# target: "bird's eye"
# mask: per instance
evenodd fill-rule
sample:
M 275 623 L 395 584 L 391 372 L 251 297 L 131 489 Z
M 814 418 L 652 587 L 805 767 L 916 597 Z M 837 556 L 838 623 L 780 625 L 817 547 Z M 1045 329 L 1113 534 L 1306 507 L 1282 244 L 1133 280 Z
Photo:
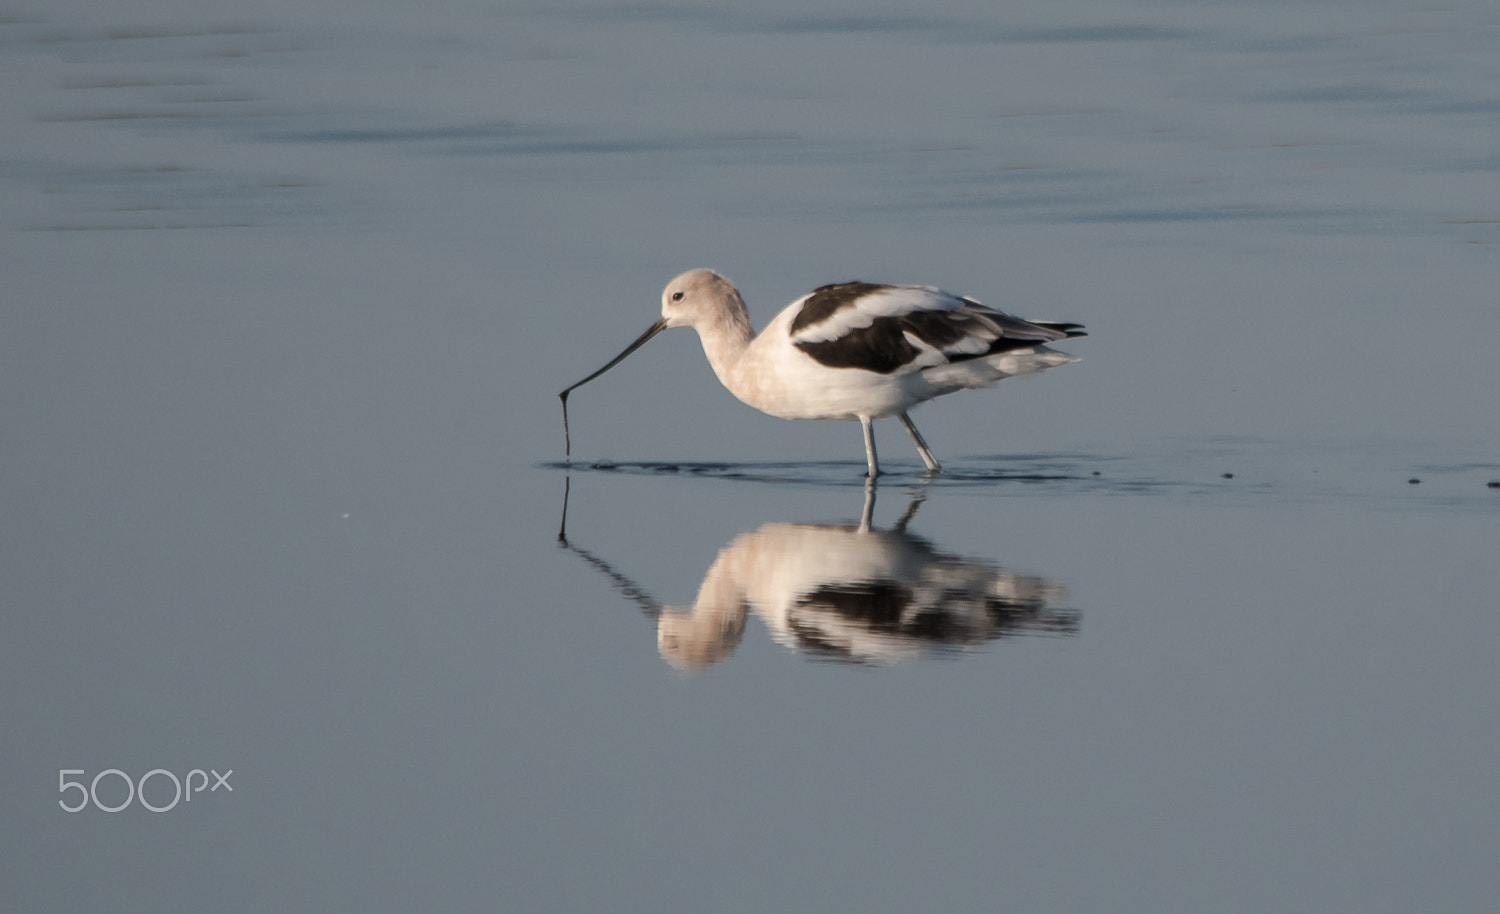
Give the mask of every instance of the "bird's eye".
M 671 297 L 673 301 L 681 301 L 684 297 L 684 293 L 681 291 L 675 291 Z

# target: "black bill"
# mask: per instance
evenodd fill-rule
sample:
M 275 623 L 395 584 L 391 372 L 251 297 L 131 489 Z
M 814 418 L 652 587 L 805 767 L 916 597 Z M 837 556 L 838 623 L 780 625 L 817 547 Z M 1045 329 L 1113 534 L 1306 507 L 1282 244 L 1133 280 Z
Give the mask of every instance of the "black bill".
M 657 319 L 643 334 L 602 367 L 581 380 L 564 389 L 559 395 L 562 405 L 565 439 L 565 457 L 570 457 L 570 438 L 567 411 L 567 399 L 570 392 L 605 373 L 647 342 L 653 337 L 667 328 L 666 317 Z

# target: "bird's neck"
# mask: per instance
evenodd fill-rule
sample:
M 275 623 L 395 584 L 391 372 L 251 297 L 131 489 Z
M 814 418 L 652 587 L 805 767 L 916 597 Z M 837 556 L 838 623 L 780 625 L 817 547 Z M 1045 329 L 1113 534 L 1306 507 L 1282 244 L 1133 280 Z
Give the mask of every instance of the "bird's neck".
M 720 381 L 733 392 L 739 393 L 738 374 L 737 369 L 754 335 L 747 311 L 742 307 L 716 316 L 713 320 L 697 327 L 701 342 L 708 360 Z

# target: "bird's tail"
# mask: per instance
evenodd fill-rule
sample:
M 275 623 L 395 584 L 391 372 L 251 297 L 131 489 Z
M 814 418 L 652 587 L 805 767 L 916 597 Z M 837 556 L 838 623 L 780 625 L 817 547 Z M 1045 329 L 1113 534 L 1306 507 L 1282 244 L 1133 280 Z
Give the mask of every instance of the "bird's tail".
M 1042 321 L 1028 321 L 1034 324 L 1062 334 L 1064 338 L 1072 338 L 1086 336 L 1087 334 L 1083 325 L 1075 323 Z
M 986 387 L 1006 378 L 1036 374 L 1051 368 L 1078 361 L 1077 357 L 1040 345 L 1008 351 L 988 356 L 935 367 L 922 372 L 923 378 L 944 392 Z

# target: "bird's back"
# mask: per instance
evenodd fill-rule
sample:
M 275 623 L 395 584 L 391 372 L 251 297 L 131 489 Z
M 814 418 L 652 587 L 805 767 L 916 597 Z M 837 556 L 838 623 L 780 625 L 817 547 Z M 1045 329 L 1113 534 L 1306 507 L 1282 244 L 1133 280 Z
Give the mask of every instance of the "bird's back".
M 820 287 L 787 309 L 794 312 L 787 327 L 788 338 L 795 347 L 819 363 L 832 368 L 852 368 L 884 374 L 908 374 L 958 362 L 979 359 L 1084 334 L 1079 324 L 1029 321 L 932 287 L 851 282 Z

